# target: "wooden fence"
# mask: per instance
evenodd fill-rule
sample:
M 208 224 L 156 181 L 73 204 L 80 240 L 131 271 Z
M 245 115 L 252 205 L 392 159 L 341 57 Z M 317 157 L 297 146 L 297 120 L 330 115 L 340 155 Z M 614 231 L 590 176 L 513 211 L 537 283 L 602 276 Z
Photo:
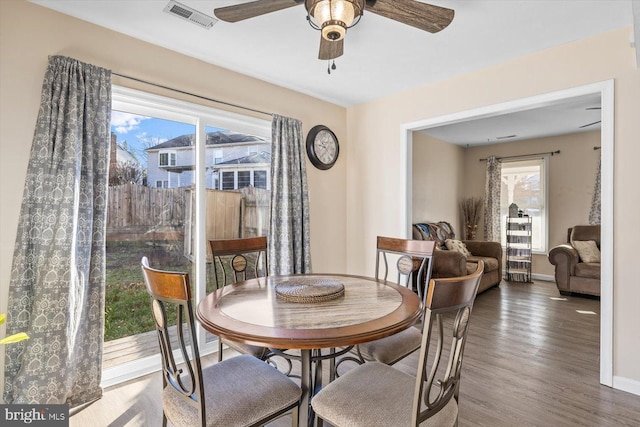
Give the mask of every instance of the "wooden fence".
M 268 235 L 270 196 L 270 191 L 250 187 L 237 191 L 206 190 L 206 239 L 230 239 Z M 195 191 L 187 190 L 187 207 L 184 242 L 185 255 L 192 260 L 194 251 L 195 198 Z M 211 259 L 210 249 L 207 244 L 207 260 Z
M 215 239 L 227 239 L 238 238 L 240 234 L 240 218 L 241 194 L 236 191 L 207 190 L 205 199 L 206 201 L 206 223 L 205 228 L 206 240 Z M 195 251 L 195 191 L 187 190 L 187 198 L 188 202 L 184 238 L 184 254 L 187 258 L 192 259 Z M 207 260 L 211 260 L 210 249 L 207 244 Z
M 109 187 L 108 200 L 107 227 L 107 241 L 130 240 L 174 240 L 181 237 L 184 229 L 186 198 L 185 188 L 151 188 L 136 184 L 129 183 L 122 185 Z
M 247 187 L 240 190 L 242 195 L 241 214 L 241 237 L 253 237 L 257 236 L 268 235 L 270 218 L 270 190 L 262 189 L 251 187 Z
M 109 187 L 109 195 L 107 221 L 107 241 L 138 240 L 184 240 L 184 254 L 188 257 L 192 257 L 194 244 L 195 204 L 195 192 L 190 187 L 172 188 L 152 188 L 134 184 Z M 270 191 L 250 187 L 237 191 L 206 190 L 206 239 L 225 239 L 243 237 L 250 237 L 268 234 L 269 220 Z

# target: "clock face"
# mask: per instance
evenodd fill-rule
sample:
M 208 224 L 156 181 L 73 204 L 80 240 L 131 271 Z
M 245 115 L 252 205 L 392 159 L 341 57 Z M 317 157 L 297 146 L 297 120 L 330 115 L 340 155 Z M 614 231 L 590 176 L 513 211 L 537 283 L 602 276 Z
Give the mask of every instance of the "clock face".
M 333 134 L 326 130 L 321 130 L 316 136 L 314 143 L 314 148 L 317 158 L 323 163 L 327 165 L 332 164 L 335 160 L 337 156 L 338 149 L 337 142 Z
M 334 133 L 327 127 L 323 125 L 317 125 L 312 128 L 307 136 L 307 153 L 312 164 L 317 168 L 322 170 L 326 170 L 332 167 L 337 160 L 339 153 L 339 145 L 338 140 Z

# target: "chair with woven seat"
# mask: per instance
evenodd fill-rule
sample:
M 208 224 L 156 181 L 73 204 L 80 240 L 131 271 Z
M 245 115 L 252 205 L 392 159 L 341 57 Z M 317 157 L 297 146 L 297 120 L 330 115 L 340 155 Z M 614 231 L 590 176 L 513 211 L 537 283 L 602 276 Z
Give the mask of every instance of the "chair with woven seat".
M 436 242 L 423 240 L 410 240 L 377 236 L 376 270 L 375 275 L 376 279 L 381 278 L 386 281 L 389 275 L 389 265 L 390 257 L 397 256 L 396 267 L 398 272 L 396 284 L 407 287 L 411 287 L 412 283 L 416 285 L 416 290 L 423 300 L 422 284 L 428 282 L 431 272 L 431 262 Z M 385 338 L 361 344 L 354 348 L 357 355 L 357 360 L 353 358 L 344 358 L 361 363 L 368 361 L 378 361 L 390 365 L 395 363 L 417 350 L 422 340 L 421 327 L 411 327 L 403 331 Z
M 484 263 L 480 261 L 474 273 L 465 277 L 431 279 L 426 290 L 424 317 L 425 321 L 416 376 L 409 375 L 389 365 L 379 362 L 368 362 L 356 367 L 329 384 L 312 399 L 312 406 L 318 418 L 318 427 L 323 427 L 323 419 L 336 427 L 344 426 L 357 427 L 415 426 L 424 425 L 437 427 L 456 426 L 458 421 L 458 405 L 461 371 L 465 346 L 473 304 L 484 269 Z M 445 328 L 450 339 L 450 345 L 445 345 Z
M 267 238 L 262 236 L 252 238 L 230 239 L 208 240 L 213 258 L 215 280 L 217 289 L 234 283 L 252 278 L 268 276 L 267 243 Z M 223 343 L 241 353 L 250 355 L 265 361 L 270 355 L 270 349 L 218 338 L 218 361 L 223 360 Z
M 163 427 L 169 421 L 175 426 L 238 426 L 261 425 L 292 411 L 292 426 L 298 426 L 297 414 L 301 391 L 298 385 L 269 365 L 249 355 L 240 355 L 202 369 L 197 344 L 189 278 L 187 273 L 163 271 L 151 268 L 145 256 L 141 263 L 147 289 L 152 298 L 152 312 L 154 317 L 162 361 L 163 379 L 162 401 L 163 405 Z M 171 307 L 175 308 L 177 316 L 175 327 L 170 327 L 167 314 Z M 184 361 L 179 365 L 174 357 L 174 350 L 179 351 Z M 175 328 L 174 335 L 169 331 Z

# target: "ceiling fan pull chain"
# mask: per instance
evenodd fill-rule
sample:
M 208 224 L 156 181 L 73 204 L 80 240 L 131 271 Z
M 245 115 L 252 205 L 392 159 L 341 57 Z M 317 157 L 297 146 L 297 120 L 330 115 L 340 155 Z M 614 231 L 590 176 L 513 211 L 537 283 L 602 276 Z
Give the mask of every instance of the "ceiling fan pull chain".
M 328 63 L 328 67 L 327 70 L 328 74 L 331 74 L 331 70 L 336 70 L 337 66 L 336 68 L 335 60 L 331 61 L 329 59 Z

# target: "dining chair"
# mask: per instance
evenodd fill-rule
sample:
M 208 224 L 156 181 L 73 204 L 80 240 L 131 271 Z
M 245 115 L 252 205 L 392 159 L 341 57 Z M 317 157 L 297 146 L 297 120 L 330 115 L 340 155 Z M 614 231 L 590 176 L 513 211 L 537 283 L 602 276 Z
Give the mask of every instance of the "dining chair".
M 266 236 L 248 238 L 209 240 L 213 260 L 216 289 L 219 289 L 227 285 L 252 278 L 268 276 L 267 241 Z M 270 357 L 270 349 L 218 338 L 218 361 L 223 360 L 223 343 L 241 353 L 251 355 L 263 361 Z
M 423 240 L 411 240 L 377 236 L 377 245 L 375 278 L 387 281 L 389 277 L 389 264 L 392 257 L 396 260 L 397 277 L 396 282 L 400 286 L 410 287 L 415 284 L 416 291 L 423 301 L 423 287 L 431 277 L 432 258 L 436 242 Z M 394 335 L 377 340 L 357 345 L 353 351 L 357 356 L 353 357 L 348 356 L 340 360 L 337 366 L 348 360 L 361 364 L 367 361 L 377 361 L 391 365 L 395 363 L 417 350 L 420 346 L 422 339 L 421 327 L 411 327 Z
M 162 389 L 163 427 L 167 426 L 167 420 L 175 426 L 259 426 L 292 411 L 292 426 L 298 426 L 298 407 L 301 395 L 301 388 L 283 374 L 267 364 L 249 355 L 240 355 L 202 369 L 197 343 L 189 277 L 187 273 L 158 270 L 150 267 L 147 258 L 143 257 L 141 263 L 147 289 L 152 299 L 152 312 L 157 332 L 162 362 L 163 384 Z M 170 326 L 168 312 L 176 312 L 176 326 Z M 184 361 L 179 364 L 179 357 Z
M 323 427 L 323 420 L 336 427 L 345 426 L 356 427 L 413 426 L 456 426 L 458 422 L 458 406 L 461 371 L 465 346 L 473 304 L 484 268 L 484 263 L 480 261 L 474 273 L 463 277 L 430 279 L 425 294 L 424 331 L 422 337 L 416 377 L 381 362 L 367 362 L 347 372 L 321 390 L 312 400 L 312 406 L 318 418 L 318 427 Z M 445 343 L 450 339 L 450 345 Z

